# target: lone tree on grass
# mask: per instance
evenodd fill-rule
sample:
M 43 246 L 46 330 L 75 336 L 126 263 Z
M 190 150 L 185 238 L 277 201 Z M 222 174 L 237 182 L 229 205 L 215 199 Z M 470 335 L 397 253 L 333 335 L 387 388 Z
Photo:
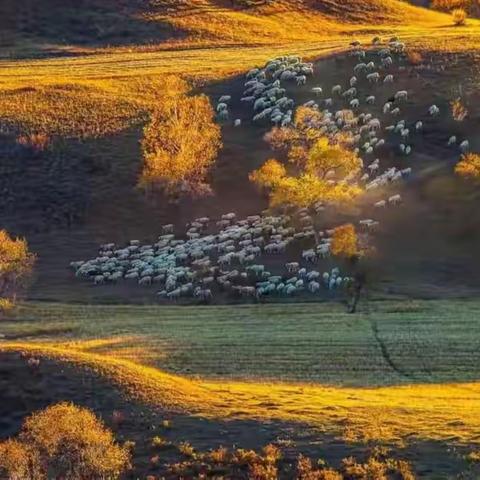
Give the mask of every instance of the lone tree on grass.
M 348 308 L 349 313 L 355 313 L 362 293 L 366 287 L 367 279 L 365 268 L 361 264 L 360 260 L 365 254 L 366 248 L 362 248 L 361 243 L 353 224 L 345 224 L 334 229 L 331 246 L 331 251 L 334 256 L 345 258 L 348 262 L 353 270 L 353 283 L 351 286 L 351 299 Z
M 25 286 L 31 275 L 36 257 L 29 251 L 27 243 L 25 239 L 13 238 L 4 230 L 0 230 L 0 309 L 4 308 L 14 303 L 19 292 Z

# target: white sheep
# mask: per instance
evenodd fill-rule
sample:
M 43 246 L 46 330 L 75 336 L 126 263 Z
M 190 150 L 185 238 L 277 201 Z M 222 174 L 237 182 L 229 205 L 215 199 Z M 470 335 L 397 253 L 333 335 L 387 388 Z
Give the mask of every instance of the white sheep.
M 405 90 L 400 91 L 396 92 L 394 96 L 395 100 L 400 100 L 404 101 L 408 100 L 408 92 Z
M 229 95 L 224 95 L 219 98 L 219 103 L 227 103 L 231 100 L 231 96 Z
M 460 150 L 464 153 L 466 153 L 469 149 L 470 148 L 469 141 L 467 140 L 465 140 L 460 143 Z
M 334 85 L 336 86 L 332 87 L 332 91 L 331 89 L 332 95 L 338 94 L 337 95 L 341 94 L 342 89 L 341 85 Z
M 296 78 L 296 82 L 298 86 L 305 85 L 307 81 L 307 77 L 305 75 L 301 75 Z
M 457 137 L 455 136 L 451 136 L 448 141 L 448 146 L 451 146 L 457 143 Z
M 379 73 L 378 72 L 374 72 L 367 75 L 367 80 L 371 83 L 376 83 L 379 81 L 380 77 Z

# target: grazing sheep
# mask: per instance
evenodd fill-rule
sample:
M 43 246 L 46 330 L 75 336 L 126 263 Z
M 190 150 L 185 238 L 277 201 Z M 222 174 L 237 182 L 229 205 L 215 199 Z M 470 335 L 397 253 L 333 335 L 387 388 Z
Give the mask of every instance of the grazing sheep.
M 342 89 L 341 85 L 335 85 L 332 89 L 331 91 L 332 95 L 336 95 L 334 94 L 340 95 L 342 91 Z
M 229 95 L 224 95 L 220 97 L 218 102 L 220 103 L 218 104 L 225 103 L 225 104 L 227 103 L 231 100 L 231 96 Z
M 385 84 L 388 83 L 393 83 L 394 81 L 394 76 L 391 74 L 387 75 L 386 75 L 383 81 Z
M 292 273 L 294 273 L 298 271 L 300 267 L 298 262 L 290 262 L 285 265 L 287 272 Z
M 223 111 L 228 110 L 228 105 L 225 103 L 219 103 L 216 109 L 217 113 L 219 113 Z
M 296 82 L 298 86 L 303 85 L 305 85 L 307 81 L 307 77 L 305 75 L 301 75 L 296 78 Z
M 375 103 L 376 99 L 375 96 L 371 95 L 366 98 L 366 103 L 370 105 L 376 104 Z
M 432 116 L 436 116 L 440 113 L 440 109 L 435 105 L 431 105 L 433 106 L 429 107 L 429 114 Z
M 360 63 L 356 65 L 353 70 L 355 74 L 357 74 L 363 71 L 367 70 L 367 65 L 364 63 Z
M 240 127 L 242 124 L 242 120 L 240 119 L 235 119 L 234 124 L 235 127 Z
M 380 76 L 378 72 L 374 72 L 367 75 L 367 80 L 371 83 L 378 83 Z
M 423 122 L 419 121 L 417 121 L 415 125 L 415 128 L 417 132 L 421 131 L 423 128 Z
M 408 100 L 408 92 L 404 90 L 396 92 L 394 96 L 395 100 L 401 101 L 405 101 Z
M 376 201 L 378 202 L 374 203 L 374 207 L 377 208 L 384 208 L 386 207 L 386 203 L 388 203 L 384 200 L 380 200 L 382 201 Z
M 448 141 L 448 146 L 451 146 L 456 144 L 457 142 L 457 137 L 455 136 L 451 136 Z
M 402 199 L 400 194 L 395 194 L 397 195 L 390 196 L 388 199 L 388 203 L 392 205 L 397 205 L 401 203 Z
M 460 143 L 460 150 L 464 153 L 468 152 L 470 148 L 469 141 L 467 140 L 465 140 Z
M 351 108 L 355 108 L 354 109 L 359 107 L 360 103 L 358 99 L 354 99 L 352 100 L 351 100 L 349 104 Z
M 313 86 L 312 91 L 315 95 L 319 96 L 323 94 L 323 89 L 320 87 L 314 87 Z

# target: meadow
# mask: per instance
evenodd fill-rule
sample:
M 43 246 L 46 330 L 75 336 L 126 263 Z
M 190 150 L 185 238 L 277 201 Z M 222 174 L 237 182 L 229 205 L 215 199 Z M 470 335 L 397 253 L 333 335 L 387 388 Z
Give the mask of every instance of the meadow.
M 37 258 L 32 285 L 14 310 L 0 314 L 0 391 L 0 439 L 17 433 L 24 415 L 65 399 L 94 410 L 121 439 L 137 441 L 136 468 L 124 478 L 163 477 L 166 463 L 179 461 L 182 440 L 206 451 L 221 446 L 259 449 L 270 441 L 283 446 L 287 455 L 323 456 L 337 467 L 342 458 L 356 454 L 365 459 L 373 447 L 386 446 L 410 462 L 419 479 L 479 478 L 477 465 L 480 440 L 480 324 L 477 190 L 451 175 L 459 154 L 446 143 L 452 132 L 478 150 L 480 20 L 468 19 L 464 26 L 453 26 L 451 15 L 423 9 L 395 0 L 233 2 L 220 0 L 162 0 L 151 2 L 86 0 L 78 14 L 77 5 L 47 0 L 38 8 L 20 0 L 16 31 L 6 29 L 0 40 L 0 227 L 27 239 Z M 267 208 L 267 197 L 252 186 L 247 176 L 272 155 L 263 138 L 268 129 L 251 122 L 252 111 L 239 101 L 247 70 L 280 55 L 294 54 L 314 63 L 317 78 L 326 91 L 349 77 L 355 61 L 347 55 L 353 39 L 370 46 L 374 36 L 401 38 L 409 55 L 399 56 L 394 88 L 408 90 L 412 98 L 401 107 L 410 122 L 423 118 L 427 131 L 413 140 L 415 153 L 408 158 L 393 148 L 382 157 L 382 169 L 400 164 L 415 173 L 401 188 L 402 204 L 398 210 L 376 210 L 371 206 L 386 193 L 370 194 L 336 218 L 329 213 L 315 227 L 327 228 L 334 222 L 358 221 L 359 215 L 379 217 L 382 226 L 376 234 L 376 255 L 372 261 L 374 287 L 363 295 L 356 315 L 346 313 L 346 296 L 327 291 L 315 298 L 252 298 L 250 303 L 221 294 L 211 306 L 158 300 L 156 284 L 146 288 L 127 282 L 96 286 L 88 279 L 76 279 L 69 262 L 93 257 L 100 244 L 112 241 L 121 246 L 135 238 L 150 243 L 170 221 L 178 231 L 201 214 L 217 219 L 230 209 L 242 218 Z M 222 94 L 233 95 L 231 111 L 243 121 L 241 128 L 222 125 L 222 148 L 208 178 L 215 196 L 172 201 L 164 195 L 148 195 L 137 187 L 142 171 L 141 141 L 153 113 L 180 96 L 205 93 L 214 106 Z M 447 117 L 451 100 L 461 94 L 469 109 L 468 121 L 461 123 Z M 312 98 L 312 84 L 289 87 L 288 93 L 300 104 Z M 152 451 L 152 434 L 164 435 L 175 447 Z M 278 255 L 265 261 L 268 267 L 283 269 L 288 258 Z M 439 119 L 424 118 L 433 103 L 443 110 Z M 393 94 L 380 85 L 379 105 Z M 267 479 L 284 478 L 264 475 L 244 478 Z M 161 419 L 173 421 L 173 428 L 165 427 Z M 380 117 L 381 105 L 369 109 Z M 373 475 L 353 478 L 385 480 Z

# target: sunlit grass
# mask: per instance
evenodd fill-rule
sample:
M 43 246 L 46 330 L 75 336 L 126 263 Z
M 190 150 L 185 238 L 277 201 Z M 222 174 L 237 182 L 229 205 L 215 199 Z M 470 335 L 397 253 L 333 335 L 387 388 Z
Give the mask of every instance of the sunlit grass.
M 179 11 L 167 10 L 150 12 L 146 15 L 150 21 L 160 20 L 187 32 L 186 38 L 179 43 L 175 40 L 156 45 L 91 50 L 86 54 L 73 57 L 7 61 L 0 61 L 0 116 L 3 125 L 17 132 L 43 133 L 62 137 L 87 138 L 114 134 L 131 126 L 145 121 L 152 109 L 160 104 L 165 87 L 165 76 L 172 75 L 185 77 L 195 84 L 204 80 L 220 79 L 241 72 L 254 65 L 258 65 L 275 56 L 293 53 L 310 59 L 345 50 L 353 37 L 368 43 L 376 35 L 399 35 L 415 48 L 451 51 L 478 50 L 480 43 L 480 24 L 473 20 L 465 27 L 451 28 L 450 16 L 431 11 L 421 10 L 396 0 L 377 2 L 355 2 L 354 6 L 338 4 L 331 10 L 300 8 L 297 3 L 279 1 L 270 6 L 250 11 L 223 9 L 204 1 Z
M 472 443 L 478 443 L 480 439 L 480 383 L 460 384 L 409 385 L 398 387 L 368 388 L 348 388 L 303 384 L 221 381 L 202 379 L 192 380 L 168 374 L 158 369 L 134 363 L 128 360 L 88 352 L 75 348 L 23 342 L 15 343 L 2 343 L 2 351 L 22 351 L 38 356 L 44 356 L 93 368 L 99 375 L 104 375 L 135 398 L 149 404 L 204 417 L 231 420 L 235 419 L 280 420 L 309 425 L 351 441 L 366 441 L 375 440 L 400 442 L 417 439 Z

